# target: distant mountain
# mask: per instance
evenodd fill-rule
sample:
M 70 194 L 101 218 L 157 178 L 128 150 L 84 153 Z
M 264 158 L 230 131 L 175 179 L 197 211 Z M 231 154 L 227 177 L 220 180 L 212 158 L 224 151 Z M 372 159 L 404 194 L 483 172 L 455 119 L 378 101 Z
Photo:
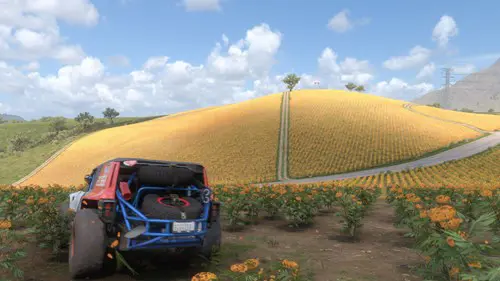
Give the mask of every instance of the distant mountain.
M 500 111 L 500 58 L 490 67 L 478 72 L 470 74 L 450 87 L 447 94 L 445 89 L 442 89 L 430 92 L 423 96 L 414 100 L 413 102 L 426 105 L 428 104 L 439 103 L 442 108 L 451 109 L 458 109 L 467 108 L 479 112 L 485 112 L 492 108 L 496 112 Z
M 2 119 L 8 121 L 14 121 L 12 120 L 21 121 L 25 121 L 22 117 L 15 115 L 4 114 L 0 114 L 1 118 Z

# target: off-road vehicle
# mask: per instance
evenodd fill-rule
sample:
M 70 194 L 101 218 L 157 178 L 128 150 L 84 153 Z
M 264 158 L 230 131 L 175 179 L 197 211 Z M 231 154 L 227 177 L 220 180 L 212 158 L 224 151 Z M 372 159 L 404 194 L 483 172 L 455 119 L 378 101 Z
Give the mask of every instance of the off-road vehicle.
M 207 172 L 201 164 L 151 160 L 132 158 L 121 158 L 108 161 L 96 167 L 85 179 L 88 185 L 87 190 L 70 194 L 69 208 L 76 212 L 71 227 L 71 235 L 69 251 L 69 270 L 72 278 L 82 278 L 100 274 L 104 271 L 107 263 L 114 260 L 112 256 L 115 250 L 125 253 L 158 253 L 154 250 L 173 249 L 210 258 L 211 254 L 221 246 L 220 202 L 214 202 L 212 190 L 208 187 Z

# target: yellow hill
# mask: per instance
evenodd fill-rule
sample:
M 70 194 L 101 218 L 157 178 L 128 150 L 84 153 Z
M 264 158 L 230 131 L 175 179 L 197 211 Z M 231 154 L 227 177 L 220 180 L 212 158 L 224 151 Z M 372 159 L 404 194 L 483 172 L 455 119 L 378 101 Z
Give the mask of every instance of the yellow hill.
M 281 94 L 276 94 L 240 103 L 195 111 L 184 114 L 177 114 L 137 124 L 100 131 L 80 139 L 40 171 L 20 185 L 37 184 L 43 185 L 56 183 L 63 185 L 79 184 L 83 183 L 83 176 L 100 163 L 116 157 L 135 157 L 177 161 L 189 161 L 203 163 L 208 169 L 209 180 L 213 183 L 229 181 L 240 181 L 245 182 L 263 180 L 274 180 L 276 175 L 276 155 L 279 129 Z
M 433 119 L 410 111 L 403 107 L 404 102 L 362 93 L 341 91 L 323 90 L 303 90 L 292 92 L 290 104 L 289 161 L 289 177 L 304 177 L 316 175 L 332 174 L 364 169 L 372 167 L 418 157 L 461 140 L 481 136 L 477 132 L 459 125 Z
M 427 106 L 412 106 L 413 109 L 419 112 L 436 117 L 462 123 L 468 124 L 487 131 L 491 131 L 500 130 L 500 115 L 485 114 L 481 114 L 462 112 L 455 111 L 443 109 Z
M 274 94 L 240 103 L 191 111 L 132 125 L 99 131 L 77 141 L 45 167 L 22 184 L 59 184 L 66 185 L 82 183 L 84 175 L 97 165 L 114 157 L 135 157 L 166 160 L 199 162 L 207 167 L 211 183 L 243 183 L 276 180 L 276 164 L 280 119 L 281 94 Z M 424 154 L 446 146 L 451 143 L 480 136 L 477 132 L 459 125 L 433 119 L 403 108 L 404 102 L 366 94 L 328 90 L 300 90 L 292 92 L 290 106 L 289 159 L 290 176 L 297 177 L 336 173 L 367 168 L 423 156 Z

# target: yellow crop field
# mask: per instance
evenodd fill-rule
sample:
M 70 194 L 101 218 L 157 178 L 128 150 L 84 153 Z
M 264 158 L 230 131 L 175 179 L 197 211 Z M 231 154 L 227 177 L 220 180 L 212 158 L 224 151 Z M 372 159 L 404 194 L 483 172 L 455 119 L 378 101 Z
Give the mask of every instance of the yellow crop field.
M 439 187 L 446 186 L 450 187 L 483 188 L 500 188 L 500 145 L 479 154 L 466 158 L 460 160 L 447 162 L 439 165 L 424 167 L 407 171 L 387 174 L 379 174 L 379 175 L 343 180 L 342 182 L 348 186 L 366 186 L 389 187 L 395 185 L 406 188 L 423 187 Z
M 415 111 L 419 112 L 436 117 L 462 123 L 468 124 L 487 131 L 491 131 L 500 130 L 500 115 L 485 114 L 481 114 L 462 112 L 455 111 L 442 109 L 428 106 L 411 106 Z
M 479 137 L 480 133 L 463 126 L 437 120 L 420 115 L 403 108 L 404 102 L 361 93 L 329 90 L 301 90 L 292 92 L 290 104 L 289 158 L 289 177 L 305 177 L 319 175 L 332 174 L 364 169 L 381 165 L 419 157 L 425 154 L 447 146 L 455 142 Z
M 20 185 L 37 184 L 42 185 L 53 184 L 68 185 L 81 184 L 85 174 L 98 164 L 116 157 L 135 157 L 164 160 L 197 162 L 206 165 L 210 183 L 272 181 L 276 179 L 276 158 L 279 134 L 281 94 L 274 94 L 245 102 L 212 108 L 208 110 L 194 111 L 187 114 L 179 114 L 132 125 L 108 129 L 91 134 L 77 141 L 37 173 Z

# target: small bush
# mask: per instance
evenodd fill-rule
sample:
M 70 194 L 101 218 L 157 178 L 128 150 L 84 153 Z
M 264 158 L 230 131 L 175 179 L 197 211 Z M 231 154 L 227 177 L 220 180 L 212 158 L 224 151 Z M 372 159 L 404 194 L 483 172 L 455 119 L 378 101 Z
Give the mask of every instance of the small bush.
M 19 133 L 12 137 L 9 141 L 8 146 L 8 150 L 12 152 L 21 152 L 28 148 L 29 148 L 32 143 L 32 141 L 28 135 L 29 134 L 23 133 Z

